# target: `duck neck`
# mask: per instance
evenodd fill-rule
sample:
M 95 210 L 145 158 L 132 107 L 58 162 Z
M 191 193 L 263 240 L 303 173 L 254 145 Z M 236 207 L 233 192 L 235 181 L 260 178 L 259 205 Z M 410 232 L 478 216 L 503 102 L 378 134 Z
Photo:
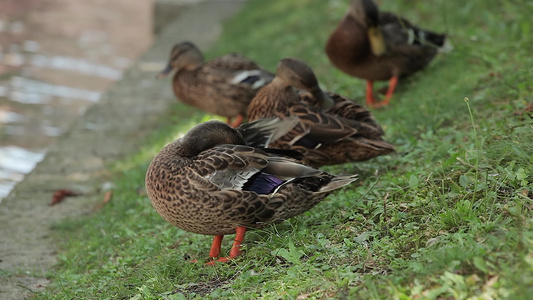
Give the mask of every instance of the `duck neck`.
M 281 80 L 275 77 L 272 82 L 261 89 L 250 104 L 248 111 L 248 116 L 250 120 L 254 120 L 262 118 L 277 117 L 281 114 L 286 115 L 290 106 L 298 100 L 298 95 L 296 90 L 292 87 L 286 84 Z
M 297 89 L 287 84 L 283 81 L 277 78 L 276 77 L 273 81 L 276 91 L 276 97 L 274 102 L 277 104 L 278 108 L 283 108 L 288 107 L 294 104 L 299 101 L 299 98 Z

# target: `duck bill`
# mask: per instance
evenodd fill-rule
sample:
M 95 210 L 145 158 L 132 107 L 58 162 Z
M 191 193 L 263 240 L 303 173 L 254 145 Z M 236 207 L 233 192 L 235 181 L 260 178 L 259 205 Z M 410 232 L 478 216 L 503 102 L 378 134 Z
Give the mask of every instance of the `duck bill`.
M 371 47 L 372 53 L 376 56 L 378 56 L 383 55 L 386 51 L 386 47 L 381 29 L 378 25 L 377 27 L 370 27 L 368 30 L 368 35 Z
M 164 70 L 160 72 L 157 76 L 158 79 L 166 77 L 173 69 L 172 65 L 169 63 Z

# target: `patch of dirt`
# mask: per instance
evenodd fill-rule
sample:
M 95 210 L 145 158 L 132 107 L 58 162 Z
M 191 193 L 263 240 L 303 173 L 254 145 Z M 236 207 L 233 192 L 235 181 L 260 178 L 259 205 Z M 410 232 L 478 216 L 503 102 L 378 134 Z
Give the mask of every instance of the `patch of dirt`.
M 220 279 L 216 279 L 211 281 L 191 284 L 173 291 L 173 295 L 174 294 L 180 293 L 185 295 L 196 294 L 200 296 L 206 295 L 210 293 L 214 290 L 219 288 L 223 288 L 230 283 L 233 279 L 228 279 L 224 280 Z
M 56 247 L 50 226 L 64 218 L 73 218 L 89 213 L 103 198 L 103 186 L 109 179 L 108 164 L 138 151 L 147 135 L 158 127 L 158 120 L 168 112 L 168 108 L 175 100 L 168 81 L 155 82 L 156 72 L 163 68 L 171 46 L 180 40 L 192 40 L 202 49 L 206 49 L 215 41 L 221 31 L 220 21 L 234 14 L 242 5 L 243 1 L 208 1 L 186 7 L 176 20 L 161 31 L 152 47 L 125 73 L 123 79 L 110 89 L 101 101 L 89 108 L 86 114 L 75 122 L 69 132 L 65 133 L 49 150 L 46 157 L 13 191 L 0 205 L 0 299 L 24 299 L 44 289 L 49 282 L 46 277 L 56 262 Z M 55 190 L 68 189 L 80 195 L 53 206 L 49 205 Z

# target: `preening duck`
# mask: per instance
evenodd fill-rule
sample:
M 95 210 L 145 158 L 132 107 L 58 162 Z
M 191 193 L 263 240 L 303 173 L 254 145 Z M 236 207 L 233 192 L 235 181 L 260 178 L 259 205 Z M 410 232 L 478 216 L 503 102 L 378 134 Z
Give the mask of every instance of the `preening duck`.
M 332 64 L 340 70 L 349 75 L 367 80 L 366 93 L 366 102 L 368 106 L 373 107 L 388 105 L 393 94 L 399 78 L 408 76 L 426 67 L 435 56 L 440 48 L 445 45 L 446 35 L 418 28 L 405 19 L 392 13 L 379 11 L 373 0 L 353 0 L 345 16 L 338 25 L 327 41 L 325 51 Z M 378 102 L 373 95 L 373 82 L 389 80 L 388 90 L 383 101 Z
M 252 147 L 245 144 L 261 145 L 284 134 L 297 124 L 296 118 L 259 120 L 236 130 L 223 122 L 209 121 L 198 125 L 188 131 L 186 135 L 164 147 L 151 163 L 146 174 L 146 190 L 154 208 L 165 220 L 177 227 L 190 232 L 215 236 L 209 256 L 223 262 L 238 256 L 247 228 L 260 228 L 272 223 L 277 223 L 307 211 L 317 204 L 333 191 L 351 183 L 356 180 L 356 176 L 335 176 L 303 164 L 297 160 L 281 154 L 282 150 Z M 229 257 L 220 257 L 221 242 L 224 235 L 237 233 Z
M 303 162 L 316 167 L 366 160 L 377 156 L 394 152 L 394 146 L 382 139 L 384 133 L 381 127 L 374 119 L 369 111 L 360 105 L 345 97 L 331 92 L 326 93 L 320 88 L 316 77 L 311 67 L 304 62 L 294 58 L 286 58 L 281 60 L 277 67 L 276 76 L 272 82 L 261 89 L 249 105 L 248 112 L 249 121 L 264 118 L 285 118 L 298 117 L 299 123 L 284 136 L 270 144 L 271 147 L 296 150 L 304 155 Z

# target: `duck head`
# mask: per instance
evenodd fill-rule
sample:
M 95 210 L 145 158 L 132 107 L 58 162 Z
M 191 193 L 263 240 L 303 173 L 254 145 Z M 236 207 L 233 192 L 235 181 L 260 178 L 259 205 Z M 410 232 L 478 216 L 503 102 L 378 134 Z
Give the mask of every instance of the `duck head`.
M 204 62 L 204 58 L 202 52 L 192 43 L 187 41 L 175 45 L 170 52 L 170 56 L 167 67 L 158 75 L 158 79 L 166 76 L 174 69 L 178 71 L 183 69 L 188 70 L 193 70 L 201 66 Z
M 220 121 L 215 120 L 211 120 L 198 125 L 189 130 L 179 141 L 182 151 L 182 155 L 188 157 L 196 156 L 201 152 L 222 144 L 227 144 L 244 145 L 245 143 L 243 136 L 239 131 Z
M 310 92 L 313 96 L 323 108 L 328 108 L 334 104 L 333 100 L 327 95 L 323 91 L 319 86 L 318 81 L 313 71 L 309 65 L 302 61 L 294 58 L 283 58 L 277 66 L 276 77 L 287 85 L 291 86 L 297 89 Z
M 386 47 L 380 25 L 379 15 L 379 11 L 377 6 L 373 0 L 353 0 L 351 3 L 348 14 L 356 20 L 363 23 L 367 28 L 367 34 L 370 42 L 372 53 L 376 56 L 380 56 L 386 52 Z

